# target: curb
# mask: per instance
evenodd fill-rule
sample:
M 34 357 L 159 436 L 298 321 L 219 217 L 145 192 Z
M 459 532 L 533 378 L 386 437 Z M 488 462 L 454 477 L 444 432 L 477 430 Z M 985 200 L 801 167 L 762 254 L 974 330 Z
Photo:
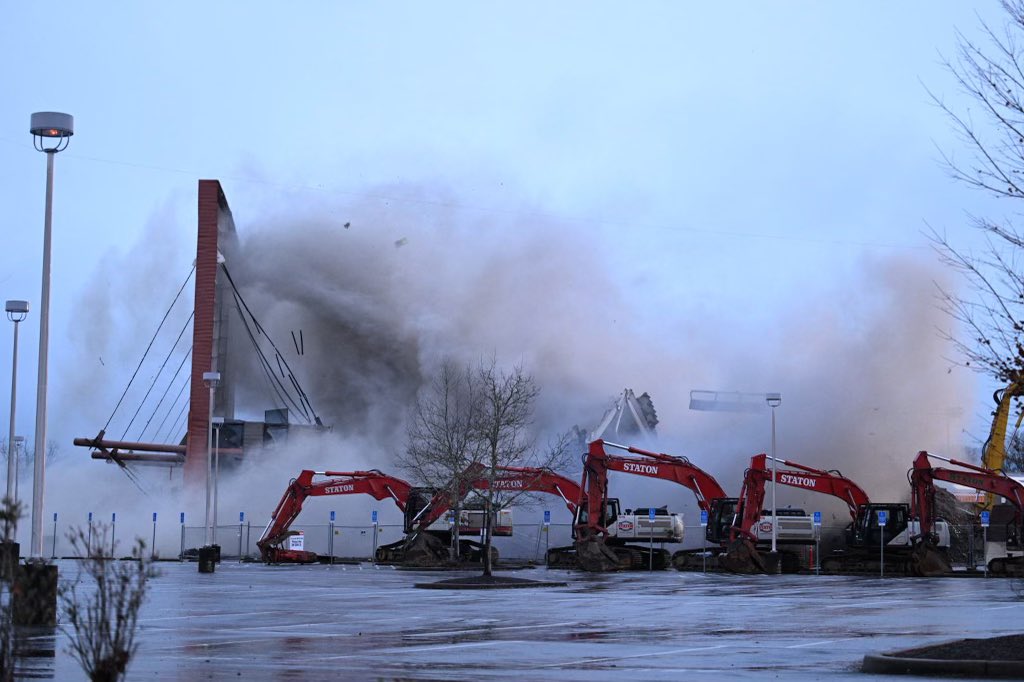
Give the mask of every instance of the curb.
M 896 654 L 864 655 L 861 671 L 866 673 L 885 674 L 905 674 L 935 676 L 963 676 L 1014 679 L 1024 679 L 1024 661 L 949 660 L 902 657 Z
M 432 583 L 420 583 L 414 584 L 414 588 L 428 589 L 471 590 L 506 589 L 525 589 L 532 588 L 565 587 L 568 583 L 562 582 L 530 581 L 526 582 L 500 583 L 493 584 L 477 583 L 463 583 L 443 582 Z

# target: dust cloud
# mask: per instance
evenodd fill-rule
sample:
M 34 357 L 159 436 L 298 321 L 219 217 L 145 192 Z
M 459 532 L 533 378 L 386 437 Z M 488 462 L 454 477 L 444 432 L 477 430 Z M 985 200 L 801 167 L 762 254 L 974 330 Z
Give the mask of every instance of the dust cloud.
M 948 352 L 936 329 L 949 324 L 936 306 L 933 283 L 944 273 L 925 256 L 891 255 L 864 259 L 854 277 L 797 289 L 778 309 L 769 328 L 755 328 L 731 315 L 728 302 L 685 302 L 655 313 L 663 332 L 653 337 L 641 321 L 645 299 L 615 275 L 614 246 L 595 239 L 585 227 L 528 211 L 480 211 L 462 206 L 451 192 L 387 186 L 354 201 L 281 206 L 249 224 L 239 223 L 239 252 L 228 266 L 249 307 L 281 350 L 330 433 L 324 440 L 290 439 L 289 446 L 260 453 L 224 476 L 220 490 L 222 518 L 237 518 L 238 510 L 265 521 L 290 479 L 302 469 L 380 469 L 402 476 L 392 464 L 404 438 L 403 418 L 421 388 L 445 357 L 472 364 L 494 358 L 500 366 L 522 365 L 541 386 L 535 425 L 542 439 L 576 425 L 593 429 L 613 398 L 626 387 L 651 394 L 660 419 L 658 441 L 639 446 L 688 457 L 715 476 L 730 495 L 738 493 L 743 470 L 751 455 L 770 450 L 770 414 L 705 413 L 688 410 L 689 390 L 780 391 L 784 399 L 776 414 L 778 456 L 816 467 L 841 470 L 879 501 L 907 498 L 906 470 L 918 449 L 958 450 L 971 394 L 970 378 L 949 369 Z M 48 507 L 80 510 L 103 503 L 144 518 L 152 506 L 175 516 L 180 503 L 180 473 L 141 471 L 143 493 L 111 468 L 87 460 L 54 472 Z M 615 476 L 611 482 L 625 506 L 666 504 L 689 514 L 697 512 L 690 491 L 649 479 Z M 263 409 L 278 407 L 257 364 L 249 357 L 236 393 L 238 418 L 261 419 Z M 779 503 L 833 509 L 789 490 Z M 88 353 L 101 354 L 103 335 L 89 331 Z M 346 510 L 369 510 L 370 500 L 344 500 Z M 85 491 L 74 483 L 81 475 L 98 484 Z M 188 516 L 199 524 L 200 508 Z M 291 341 L 301 333 L 301 349 Z

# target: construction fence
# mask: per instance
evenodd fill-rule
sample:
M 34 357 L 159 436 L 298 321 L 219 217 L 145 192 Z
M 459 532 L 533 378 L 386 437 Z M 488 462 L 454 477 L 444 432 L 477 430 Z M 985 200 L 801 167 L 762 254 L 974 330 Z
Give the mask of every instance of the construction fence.
M 220 546 L 222 558 L 228 560 L 260 559 L 257 541 L 265 526 L 247 521 L 217 526 L 208 540 L 206 527 L 181 524 L 158 524 L 154 521 L 141 534 L 138 526 L 118 532 L 117 525 L 106 524 L 102 532 L 87 536 L 87 549 L 101 547 L 105 555 L 120 558 L 129 554 L 131 540 L 138 535 L 146 541 L 147 551 L 155 550 L 162 559 L 194 558 L 199 547 L 212 543 Z M 371 561 L 377 547 L 402 540 L 404 534 L 402 524 L 382 524 L 346 525 L 329 524 L 293 524 L 291 530 L 300 533 L 302 549 L 342 560 Z M 502 560 L 543 563 L 548 548 L 572 545 L 572 525 L 568 523 L 516 523 L 511 537 L 494 537 L 493 544 Z M 999 539 L 999 531 L 991 533 L 977 525 L 951 525 L 951 546 L 949 552 L 954 568 L 977 567 L 983 563 L 984 540 Z M 782 545 L 781 549 L 796 550 L 801 556 L 803 565 L 813 568 L 815 561 L 841 547 L 845 524 L 823 524 L 820 531 L 820 543 L 801 547 Z M 66 559 L 77 555 L 66 534 L 74 526 L 60 527 L 55 521 L 43 537 L 43 556 Z M 681 549 L 698 550 L 703 548 L 704 527 L 689 524 L 685 529 L 685 543 L 662 544 L 654 541 L 653 546 L 673 552 Z M 27 543 L 22 543 L 22 555 L 28 548 Z M 463 539 L 481 539 L 477 536 L 463 536 Z M 632 541 L 642 545 L 644 540 Z

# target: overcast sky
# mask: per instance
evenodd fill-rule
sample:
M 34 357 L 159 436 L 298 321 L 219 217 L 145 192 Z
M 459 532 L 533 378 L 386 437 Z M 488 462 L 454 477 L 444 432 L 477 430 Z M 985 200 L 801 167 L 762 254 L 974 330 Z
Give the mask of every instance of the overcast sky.
M 0 186 L 5 256 L 0 278 L 3 298 L 28 298 L 34 309 L 22 327 L 18 429 L 32 440 L 45 161 L 33 148 L 27 126 L 33 111 L 56 110 L 75 115 L 76 136 L 56 160 L 51 335 L 50 430 L 63 447 L 103 425 L 77 415 L 68 387 L 88 355 L 75 348 L 91 327 L 118 321 L 107 309 L 129 308 L 145 292 L 159 313 L 185 277 L 194 251 L 196 181 L 207 177 L 222 181 L 242 239 L 257 226 L 300 213 L 347 221 L 346 205 L 400 207 L 405 224 L 352 225 L 379 233 L 383 242 L 416 235 L 415 215 L 432 224 L 452 212 L 484 233 L 537 223 L 553 237 L 572 236 L 584 257 L 569 267 L 614 283 L 617 304 L 631 308 L 631 336 L 670 346 L 687 338 L 692 360 L 713 367 L 716 339 L 730 339 L 730 353 L 758 355 L 772 338 L 766 363 L 778 360 L 781 367 L 744 380 L 727 372 L 705 371 L 655 393 L 655 404 L 683 405 L 690 389 L 773 390 L 799 349 L 780 324 L 814 330 L 817 315 L 839 335 L 900 333 L 898 321 L 871 325 L 860 294 L 876 301 L 878 280 L 893 291 L 928 292 L 938 270 L 924 234 L 929 224 L 970 245 L 965 213 L 1003 213 L 993 199 L 954 184 L 939 163 L 939 151 L 966 152 L 925 88 L 956 106 L 960 96 L 940 60 L 954 53 L 957 31 L 977 37 L 980 19 L 1001 24 L 999 3 L 949 0 L 834 2 L 450 3 L 263 2 L 81 3 L 57 1 L 43 13 L 30 3 L 6 3 L 0 13 Z M 935 408 L 963 408 L 967 429 L 983 429 L 988 387 L 965 375 Z M 928 338 L 923 373 L 947 373 L 941 345 Z M 594 391 L 650 390 L 624 372 Z M 123 386 L 97 385 L 91 400 L 108 412 Z M 813 402 L 813 376 L 787 387 Z M 10 327 L 0 337 L 0 358 L 10 358 Z M 817 364 L 822 387 L 834 382 L 825 362 Z M 8 386 L 10 361 L 0 362 L 0 386 Z M 913 332 L 934 337 L 932 317 Z M 147 338 L 126 344 L 137 357 Z M 609 356 L 638 352 L 609 345 Z

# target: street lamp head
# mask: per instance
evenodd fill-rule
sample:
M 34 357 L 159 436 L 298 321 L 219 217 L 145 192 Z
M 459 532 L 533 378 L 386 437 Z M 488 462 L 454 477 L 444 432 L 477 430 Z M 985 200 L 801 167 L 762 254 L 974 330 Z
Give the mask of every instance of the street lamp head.
M 202 377 L 204 382 L 211 387 L 216 386 L 219 381 L 221 377 L 219 372 L 204 372 Z
M 27 301 L 21 300 L 8 300 L 7 299 L 5 309 L 9 320 L 17 323 L 24 320 L 29 310 L 29 305 Z
M 61 151 L 67 147 L 70 138 L 74 133 L 73 117 L 69 114 L 56 112 L 36 112 L 31 115 L 30 131 L 33 136 L 35 148 L 39 151 L 53 153 Z
M 781 393 L 776 392 L 774 393 L 766 393 L 765 395 L 767 404 L 773 408 L 779 406 L 781 403 Z

